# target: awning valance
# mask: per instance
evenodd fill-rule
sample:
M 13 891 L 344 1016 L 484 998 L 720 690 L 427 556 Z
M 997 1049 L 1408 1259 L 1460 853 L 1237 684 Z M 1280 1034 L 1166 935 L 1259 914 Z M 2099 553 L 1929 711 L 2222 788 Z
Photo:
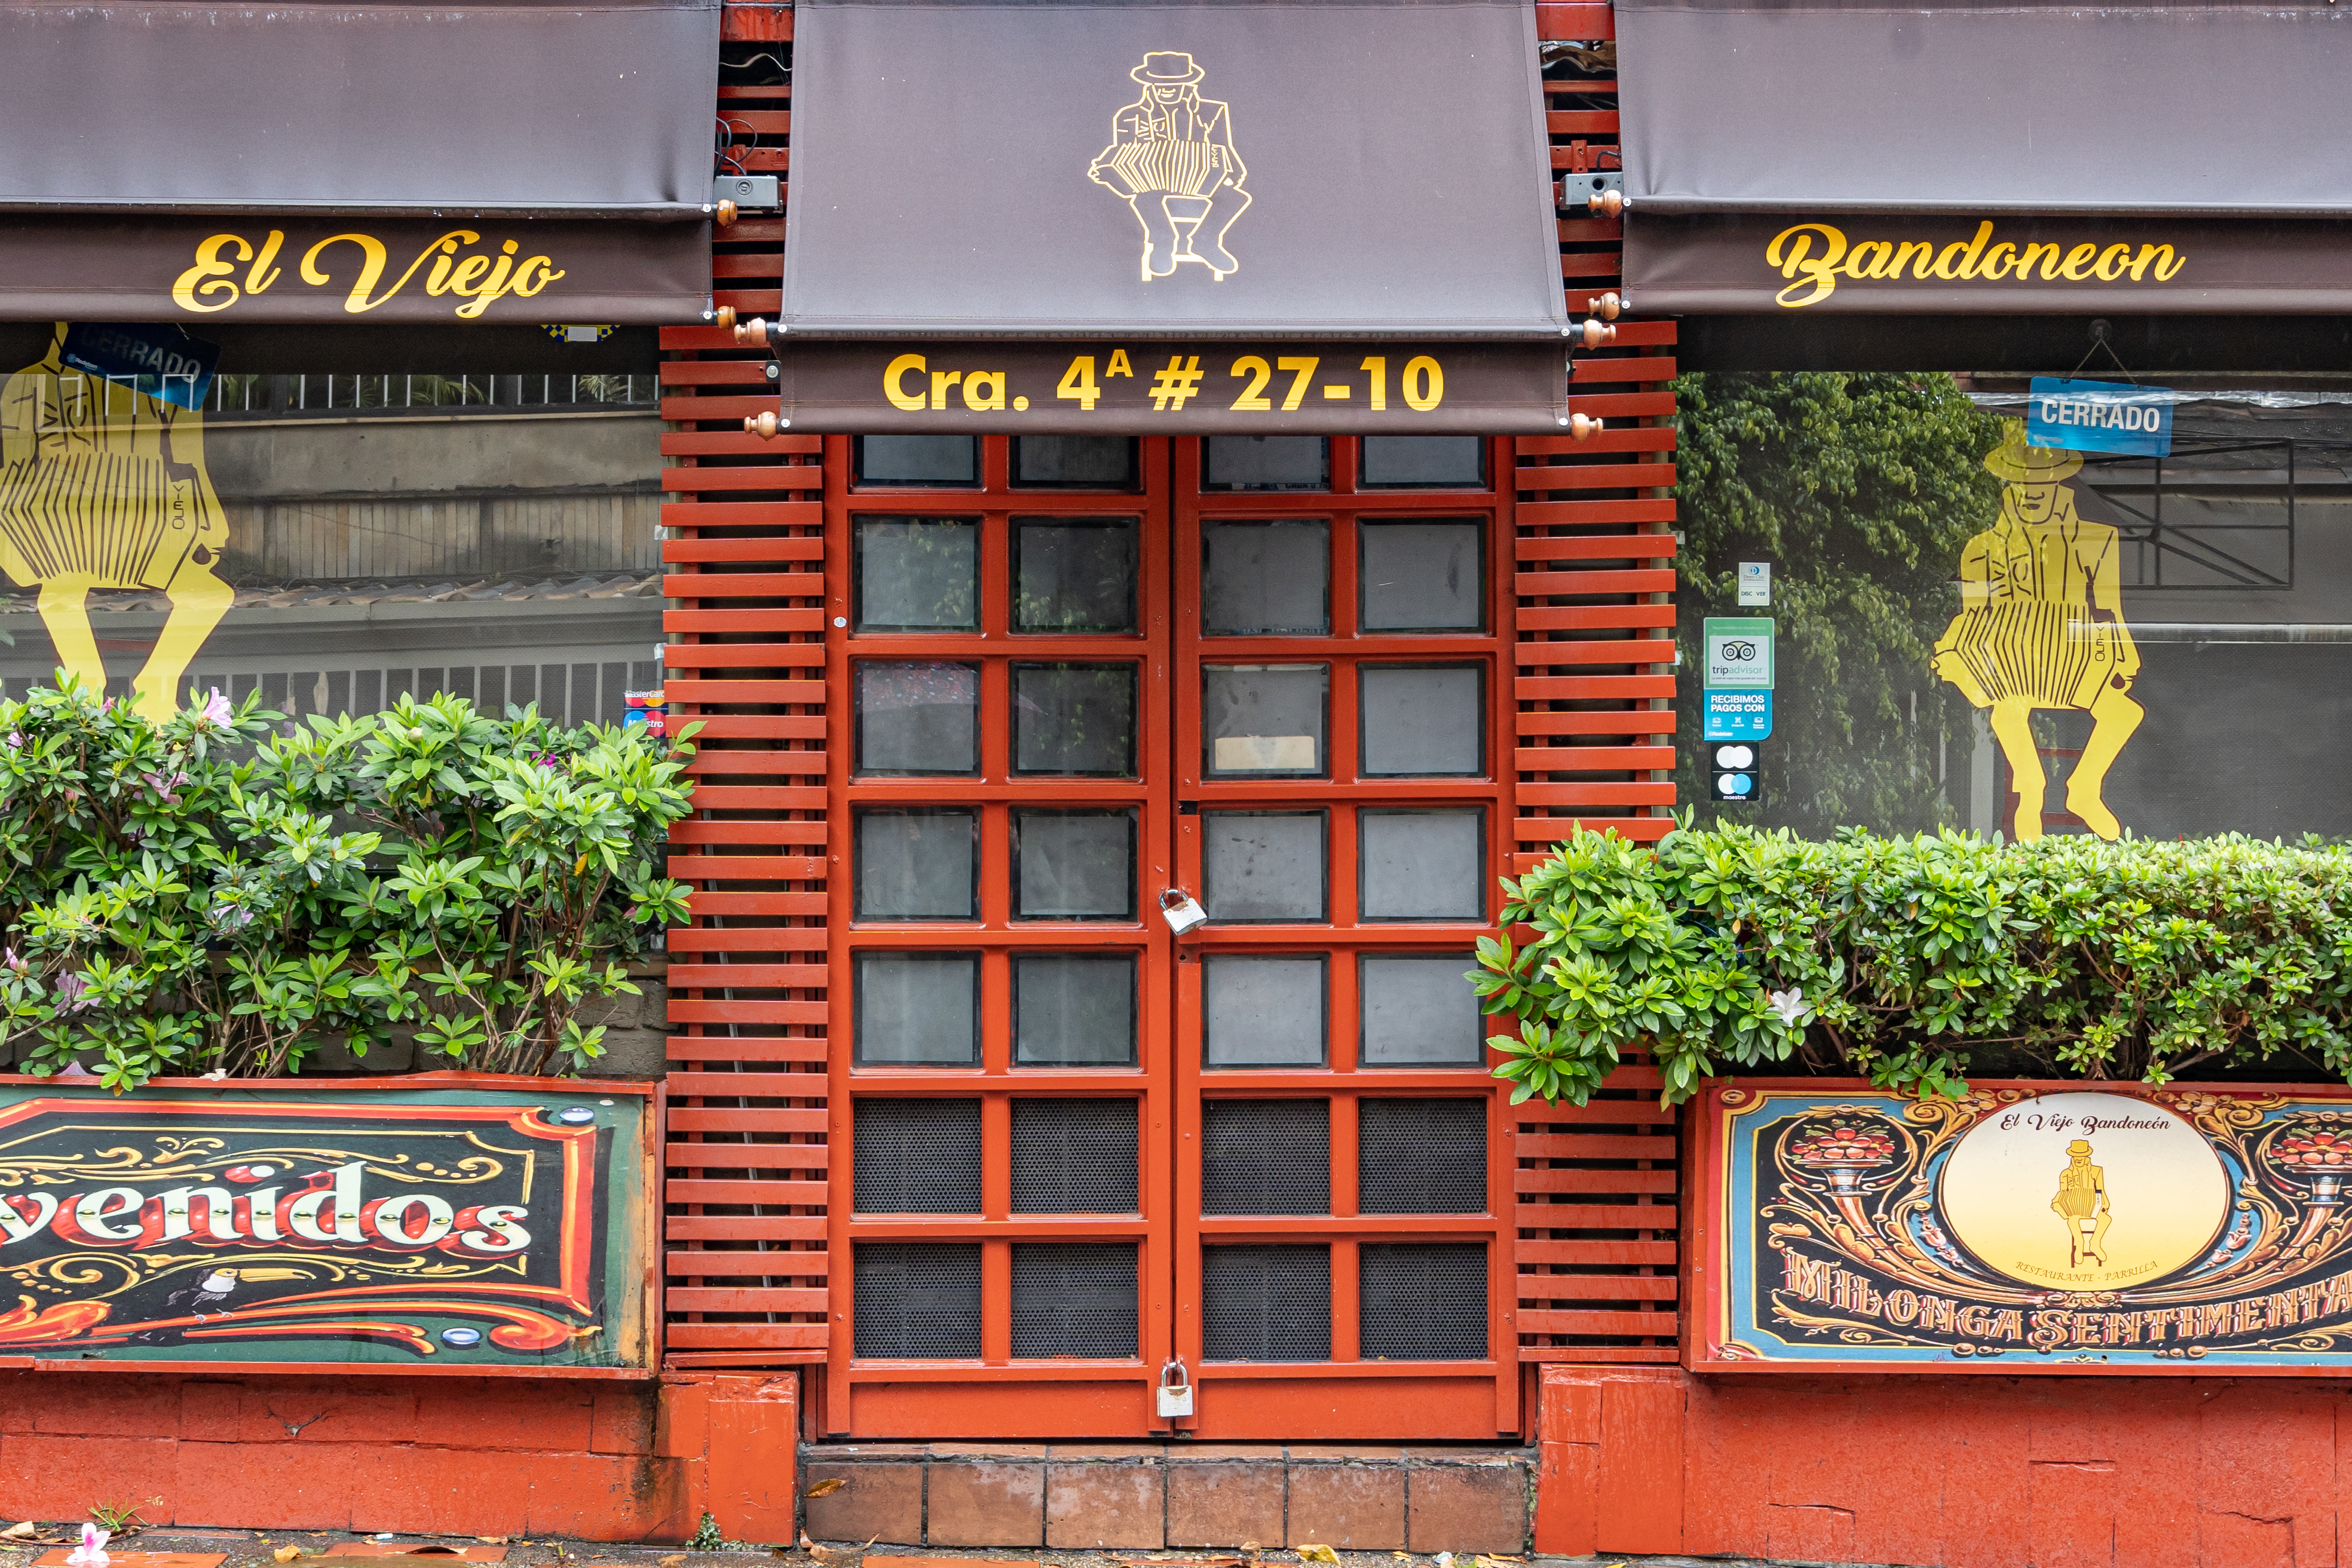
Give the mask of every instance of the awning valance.
M 700 218 L 709 199 L 711 122 L 719 28 L 718 0 L 601 0 L 593 5 L 509 0 L 455 6 L 417 4 L 198 4 L 177 0 L 52 3 L 0 6 L 0 211 Z
M 1559 338 L 1567 326 L 1531 7 L 1522 0 L 1153 0 L 1031 5 L 1016 0 L 802 0 L 795 12 L 793 143 L 782 321 L 791 335 L 856 336 Z

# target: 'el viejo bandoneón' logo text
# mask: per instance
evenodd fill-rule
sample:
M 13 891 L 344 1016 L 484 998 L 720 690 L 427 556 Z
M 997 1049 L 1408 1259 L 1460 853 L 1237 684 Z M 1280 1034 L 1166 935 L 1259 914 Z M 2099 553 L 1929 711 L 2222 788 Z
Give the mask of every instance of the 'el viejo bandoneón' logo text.
M 2108 284 L 2171 282 L 2187 264 L 2188 257 L 2168 244 L 2057 240 L 2015 242 L 1997 239 L 1994 221 L 1980 220 L 1972 238 L 1944 243 L 1904 238 L 1850 241 L 1843 229 L 1820 221 L 1793 225 L 1776 235 L 1766 247 L 1763 260 L 1790 281 L 1774 296 L 1783 308 L 1802 308 L 1828 300 L 1843 281 L 1859 283 L 1915 281 Z

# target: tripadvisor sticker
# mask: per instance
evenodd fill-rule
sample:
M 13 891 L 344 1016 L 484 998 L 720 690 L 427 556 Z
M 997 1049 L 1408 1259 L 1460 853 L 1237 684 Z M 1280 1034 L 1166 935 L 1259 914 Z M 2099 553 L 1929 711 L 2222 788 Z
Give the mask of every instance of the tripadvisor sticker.
M 1704 689 L 1769 691 L 1773 687 L 1773 619 L 1741 617 L 1707 617 L 1704 623 L 1705 659 Z

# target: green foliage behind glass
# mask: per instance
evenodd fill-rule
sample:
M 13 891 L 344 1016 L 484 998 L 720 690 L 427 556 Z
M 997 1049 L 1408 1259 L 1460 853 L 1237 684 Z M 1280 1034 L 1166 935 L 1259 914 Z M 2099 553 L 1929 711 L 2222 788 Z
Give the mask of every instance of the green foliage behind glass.
M 1580 833 L 1507 890 L 1503 925 L 1528 924 L 1538 935 L 1524 948 L 1486 939 L 1471 978 L 1491 1011 L 1517 1016 L 1521 1032 L 1492 1042 L 1512 1058 L 1496 1072 L 1518 1083 L 1514 1096 L 1584 1103 L 1631 1047 L 1654 1053 L 1670 1104 L 1689 1097 L 1704 1076 L 1730 1072 L 1851 1072 L 1900 1092 L 1951 1093 L 1970 1069 L 2162 1083 L 2190 1069 L 2252 1068 L 2289 1079 L 2352 1078 L 2352 847 L 2222 838 L 2172 843 L 2055 836 L 2016 846 L 1955 833 L 1886 838 L 1853 829 L 1827 843 L 1734 826 L 1670 833 L 1654 851 L 1610 834 Z
M 1768 615 L 1777 620 L 1775 728 L 1766 753 L 1765 805 L 1733 809 L 1738 819 L 1823 835 L 1853 823 L 1895 832 L 1933 828 L 1959 819 L 1942 780 L 1964 770 L 1972 742 L 1969 704 L 1930 672 L 1929 652 L 1957 609 L 1956 566 L 1965 542 L 1997 517 L 2000 487 L 1981 460 L 2000 442 L 1999 420 L 1976 409 L 1947 377 L 1919 374 L 1696 374 L 1678 380 L 1677 501 L 1685 538 L 1677 564 L 1678 636 L 1687 693 L 1679 705 L 1680 797 L 1706 802 L 1697 693 L 1705 616 Z M 1742 560 L 1773 563 L 1769 609 L 1736 606 L 1736 566 Z
M 46 1075 L 84 1058 L 118 1091 L 165 1074 L 289 1075 L 331 1042 L 362 1056 L 400 1025 L 415 1028 L 421 1058 L 445 1067 L 508 1072 L 572 1071 L 602 1053 L 603 1028 L 577 1023 L 584 1001 L 633 990 L 625 964 L 685 912 L 685 887 L 659 874 L 666 829 L 689 811 L 685 749 L 633 729 L 551 726 L 530 708 L 498 721 L 447 694 L 363 718 L 310 718 L 307 728 L 278 735 L 256 697 L 234 707 L 217 694 L 160 725 L 71 685 L 0 706 L 0 1044 L 32 1047 L 22 1070 Z

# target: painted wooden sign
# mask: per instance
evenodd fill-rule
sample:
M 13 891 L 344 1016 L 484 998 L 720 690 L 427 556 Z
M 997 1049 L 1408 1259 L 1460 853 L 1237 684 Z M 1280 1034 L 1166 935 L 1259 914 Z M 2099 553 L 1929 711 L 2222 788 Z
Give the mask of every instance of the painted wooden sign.
M 1855 1088 L 1780 1082 L 1715 1089 L 1703 1098 L 1696 1131 L 1693 1281 L 1702 1317 L 1685 1353 L 1695 1370 L 1854 1368 L 2000 1372 L 2342 1373 L 2352 1366 L 2352 1097 L 2322 1089 L 1978 1085 L 1961 1100 L 1911 1100 Z
M 503 1078 L 495 1088 L 413 1089 L 152 1088 L 127 1098 L 21 1079 L 0 1084 L 0 1356 L 156 1362 L 343 1363 L 378 1369 L 618 1371 L 651 1365 L 647 1294 L 651 1110 L 646 1085 L 567 1085 Z

